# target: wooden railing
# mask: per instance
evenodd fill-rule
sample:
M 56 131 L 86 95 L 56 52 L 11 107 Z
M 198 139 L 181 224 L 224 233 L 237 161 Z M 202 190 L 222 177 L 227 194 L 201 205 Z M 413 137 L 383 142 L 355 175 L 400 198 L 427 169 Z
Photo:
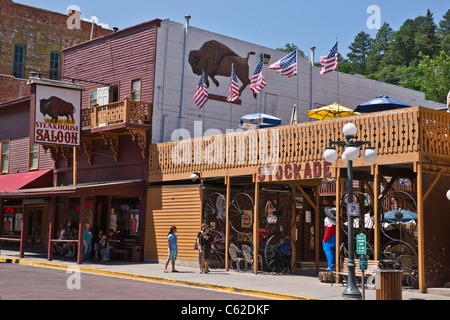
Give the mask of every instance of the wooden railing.
M 105 105 L 96 105 L 93 107 L 87 108 L 82 110 L 82 129 L 102 127 L 120 123 L 136 123 L 149 124 L 151 113 L 152 104 L 147 102 L 133 101 L 129 99 L 124 100 Z
M 407 163 L 418 161 L 420 152 L 423 160 L 434 156 L 450 162 L 449 140 L 450 128 L 450 114 L 420 107 L 409 108 L 320 121 L 310 122 L 264 129 L 163 143 L 150 146 L 149 180 L 159 180 L 168 175 L 175 179 L 174 175 L 185 175 L 195 172 L 210 173 L 220 170 L 230 173 L 255 173 L 260 166 L 318 161 L 323 161 L 323 154 L 330 141 L 344 140 L 342 129 L 346 123 L 353 123 L 358 127 L 357 139 L 371 142 L 378 154 L 377 163 Z M 358 159 L 354 165 L 370 165 L 362 160 Z M 340 160 L 336 164 L 344 165 Z M 341 156 L 342 150 L 338 150 Z

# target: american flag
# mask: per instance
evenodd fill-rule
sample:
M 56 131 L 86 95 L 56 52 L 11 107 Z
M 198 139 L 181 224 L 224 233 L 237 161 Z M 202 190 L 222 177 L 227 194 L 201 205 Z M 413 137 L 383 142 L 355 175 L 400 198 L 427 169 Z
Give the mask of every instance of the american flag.
M 236 101 L 239 97 L 239 87 L 236 75 L 233 63 L 232 66 L 232 70 L 231 74 L 230 85 L 229 94 L 227 100 L 228 102 L 232 102 Z
M 260 92 L 267 84 L 266 80 L 265 80 L 262 72 L 263 66 L 263 58 L 261 58 L 261 59 L 257 65 L 254 72 L 251 80 L 250 89 L 256 94 Z
M 336 44 L 333 47 L 327 54 L 327 55 L 320 58 L 319 62 L 322 66 L 322 68 L 320 72 L 321 75 L 330 72 L 334 71 L 337 68 L 338 64 L 338 43 L 336 40 Z
M 276 62 L 268 67 L 269 70 L 273 70 L 283 75 L 290 77 L 297 75 L 297 50 L 296 48 L 293 52 Z
M 198 84 L 194 97 L 194 103 L 201 109 L 208 100 L 208 93 L 205 79 L 204 72 L 202 72 L 202 75 Z

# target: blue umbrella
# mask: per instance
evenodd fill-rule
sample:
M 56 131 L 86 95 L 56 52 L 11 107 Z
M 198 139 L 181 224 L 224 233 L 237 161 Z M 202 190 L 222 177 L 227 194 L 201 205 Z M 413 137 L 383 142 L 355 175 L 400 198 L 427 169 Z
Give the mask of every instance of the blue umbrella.
M 408 210 L 402 209 L 396 209 L 398 210 L 394 210 L 384 213 L 384 221 L 390 223 L 411 223 L 415 222 L 416 219 L 417 221 L 417 213 L 412 212 Z
M 383 95 L 378 96 L 374 99 L 359 105 L 353 112 L 366 113 L 376 112 L 403 108 L 407 108 L 411 106 L 401 102 L 395 100 Z
M 281 124 L 281 119 L 278 118 L 270 115 L 259 113 L 255 113 L 257 114 L 251 114 L 243 116 L 240 121 L 240 127 L 246 129 L 265 128 L 277 126 Z

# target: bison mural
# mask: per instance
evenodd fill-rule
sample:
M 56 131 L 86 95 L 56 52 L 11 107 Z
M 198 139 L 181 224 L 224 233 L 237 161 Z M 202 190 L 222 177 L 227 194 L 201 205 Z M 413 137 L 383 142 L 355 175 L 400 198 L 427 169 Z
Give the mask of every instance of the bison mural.
M 73 122 L 74 118 L 73 116 L 76 109 L 72 103 L 65 101 L 58 97 L 53 96 L 48 99 L 40 99 L 40 111 L 44 117 L 48 114 L 51 118 L 51 121 L 58 122 L 58 117 L 66 117 L 68 122 L 70 117 Z
M 212 39 L 211 41 L 205 42 L 199 50 L 194 50 L 189 53 L 189 64 L 191 65 L 193 73 L 197 75 L 201 75 L 203 70 L 205 73 L 205 78 L 207 86 L 209 87 L 209 77 L 213 81 L 216 86 L 219 87 L 219 83 L 215 78 L 215 76 L 224 76 L 229 77 L 231 74 L 231 68 L 233 63 L 237 77 L 241 80 L 242 85 L 239 91 L 240 94 L 250 84 L 248 59 L 250 55 L 254 55 L 254 52 L 249 52 L 246 58 L 242 58 L 229 48 L 223 44 Z

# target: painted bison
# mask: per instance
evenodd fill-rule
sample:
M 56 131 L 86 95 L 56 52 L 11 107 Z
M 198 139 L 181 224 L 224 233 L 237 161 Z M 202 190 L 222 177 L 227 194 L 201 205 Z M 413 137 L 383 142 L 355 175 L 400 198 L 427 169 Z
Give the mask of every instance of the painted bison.
M 237 77 L 241 80 L 242 85 L 239 91 L 240 94 L 250 84 L 248 59 L 250 55 L 254 55 L 254 52 L 249 52 L 246 58 L 242 58 L 229 48 L 223 44 L 212 39 L 211 41 L 205 42 L 199 50 L 194 50 L 189 53 L 189 63 L 191 66 L 194 74 L 201 75 L 203 70 L 205 73 L 206 85 L 209 87 L 209 83 L 208 76 L 218 88 L 219 83 L 215 78 L 215 76 L 224 76 L 229 77 L 231 74 L 231 68 L 233 63 Z
M 56 123 L 59 117 L 63 117 L 63 116 L 67 117 L 68 122 L 70 118 L 73 122 L 74 118 L 73 115 L 76 110 L 72 103 L 65 101 L 58 97 L 53 96 L 48 99 L 40 99 L 40 111 L 44 116 L 48 115 L 51 117 L 51 121 Z

